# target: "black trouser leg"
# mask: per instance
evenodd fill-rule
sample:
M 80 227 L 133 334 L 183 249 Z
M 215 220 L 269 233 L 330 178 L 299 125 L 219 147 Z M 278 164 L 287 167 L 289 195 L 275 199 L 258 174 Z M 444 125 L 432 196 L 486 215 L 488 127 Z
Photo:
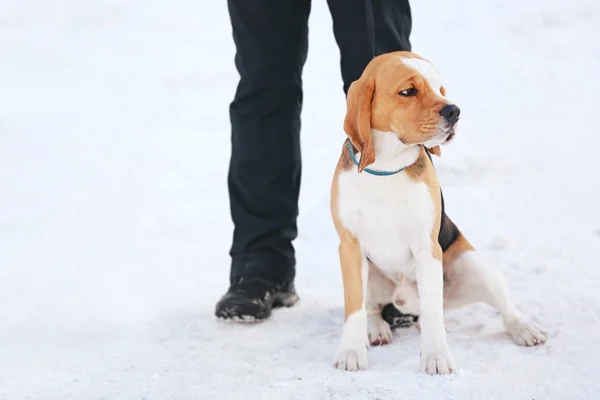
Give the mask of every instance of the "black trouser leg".
M 277 280 L 292 280 L 295 276 L 295 255 L 292 242 L 297 236 L 298 201 L 301 175 L 300 134 L 300 117 L 303 97 L 301 76 L 308 49 L 308 21 L 311 0 L 228 0 L 228 4 L 236 49 L 235 62 L 240 78 L 230 112 L 232 131 L 232 149 L 228 179 L 231 215 L 234 225 L 233 241 L 230 252 L 232 259 L 231 278 L 250 275 L 257 275 Z
M 411 51 L 411 45 L 409 39 L 412 27 L 412 19 L 410 6 L 408 0 L 327 0 L 334 24 L 334 30 L 335 38 L 341 53 L 341 67 L 344 89 L 346 95 L 351 83 L 359 78 L 367 64 L 375 56 L 394 51 Z

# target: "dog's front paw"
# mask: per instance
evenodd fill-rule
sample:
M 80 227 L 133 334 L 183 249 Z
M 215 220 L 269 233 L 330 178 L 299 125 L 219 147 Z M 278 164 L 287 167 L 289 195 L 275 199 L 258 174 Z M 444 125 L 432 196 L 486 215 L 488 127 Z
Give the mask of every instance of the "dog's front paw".
M 456 363 L 450 349 L 446 347 L 447 348 L 436 351 L 422 351 L 421 354 L 420 371 L 432 375 L 438 374 L 442 375 L 454 373 L 457 371 Z
M 540 345 L 546 342 L 547 338 L 544 328 L 540 325 L 524 318 L 521 318 L 506 324 L 506 329 L 516 344 L 523 346 L 535 346 Z
M 363 347 L 352 349 L 342 349 L 338 350 L 338 351 L 334 365 L 337 369 L 339 369 L 350 371 L 364 370 L 368 368 L 368 351 L 366 345 L 363 349 Z

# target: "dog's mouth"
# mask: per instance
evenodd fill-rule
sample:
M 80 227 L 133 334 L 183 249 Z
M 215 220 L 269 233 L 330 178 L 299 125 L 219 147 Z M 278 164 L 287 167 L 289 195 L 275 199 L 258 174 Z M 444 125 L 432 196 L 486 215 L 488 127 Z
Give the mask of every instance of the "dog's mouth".
M 430 139 L 423 143 L 427 148 L 430 148 L 436 146 L 449 144 L 454 138 L 456 134 L 455 124 L 443 123 L 438 126 L 438 128 L 436 132 Z
M 452 142 L 456 134 L 456 123 L 443 122 L 439 127 L 437 137 L 440 137 L 441 141 L 440 145 L 446 145 Z
M 456 134 L 456 132 L 453 124 L 448 130 L 446 136 L 446 138 L 442 144 L 445 145 L 446 145 L 452 142 Z

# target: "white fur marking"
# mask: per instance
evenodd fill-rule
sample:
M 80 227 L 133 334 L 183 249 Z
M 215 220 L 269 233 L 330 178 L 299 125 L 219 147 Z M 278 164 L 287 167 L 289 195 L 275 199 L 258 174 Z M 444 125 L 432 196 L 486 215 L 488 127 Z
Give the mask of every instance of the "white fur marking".
M 445 143 L 449 135 L 449 133 L 442 133 L 440 134 L 436 134 L 434 137 L 427 141 L 423 143 L 424 146 L 429 149 L 435 146 L 437 146 L 441 145 Z M 443 128 L 439 128 L 438 131 L 444 132 Z
M 398 138 L 397 134 L 393 132 L 384 132 L 373 129 L 371 131 L 373 144 L 376 155 L 375 161 L 367 167 L 370 169 L 384 171 L 396 171 L 415 162 L 419 154 L 419 150 L 418 146 L 408 146 L 402 143 Z M 360 161 L 361 153 L 357 152 L 355 155 L 357 161 Z
M 415 58 L 402 58 L 403 63 L 408 67 L 413 69 L 420 73 L 423 78 L 428 82 L 431 87 L 433 91 L 441 97 L 445 98 L 441 93 L 441 87 L 443 86 L 442 79 L 440 72 L 429 62 L 421 59 Z
M 443 274 L 441 261 L 434 259 L 431 252 L 422 251 L 417 257 L 417 281 L 421 308 L 420 327 L 422 337 L 421 342 L 421 359 L 420 370 L 429 374 L 448 374 L 456 371 L 456 364 L 447 342 L 443 318 Z
M 362 309 L 351 314 L 347 319 L 344 325 L 342 337 L 336 356 L 336 360 L 335 364 L 338 369 L 344 369 L 350 371 L 363 370 L 368 367 L 368 358 L 367 321 L 366 310 Z
M 430 235 L 434 220 L 433 216 L 434 208 L 428 186 L 421 182 L 415 182 L 403 171 L 397 174 L 383 177 L 371 175 L 363 172 L 359 174 L 355 168 L 341 173 L 338 178 L 339 190 L 339 215 L 342 222 L 357 239 L 366 255 L 383 273 L 389 279 L 395 282 L 400 274 L 413 281 L 415 276 L 415 264 L 409 243 L 417 235 L 427 242 L 422 245 L 430 245 Z M 413 148 L 405 147 L 405 151 L 397 160 L 392 158 L 389 162 L 395 162 L 395 169 L 408 165 L 399 163 L 400 159 L 417 159 L 412 154 Z M 384 158 L 376 154 L 376 159 Z

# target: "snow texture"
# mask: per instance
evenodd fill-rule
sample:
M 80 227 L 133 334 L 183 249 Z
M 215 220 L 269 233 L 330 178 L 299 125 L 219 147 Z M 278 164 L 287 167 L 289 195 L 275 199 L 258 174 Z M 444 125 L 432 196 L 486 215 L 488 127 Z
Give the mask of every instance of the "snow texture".
M 267 323 L 246 325 L 217 322 L 213 316 L 214 304 L 227 287 L 231 231 L 226 182 L 230 145 L 228 109 L 237 82 L 226 2 L 122 0 L 2 0 L 0 6 L 0 400 L 335 399 L 600 399 L 600 218 L 599 103 L 600 83 L 600 6 L 596 0 L 413 1 L 414 25 L 412 40 L 415 51 L 432 60 L 442 72 L 449 95 L 462 109 L 460 134 L 436 162 L 449 213 L 466 235 L 506 276 L 518 307 L 549 328 L 549 343 L 539 348 L 518 348 L 503 331 L 499 316 L 484 304 L 446 314 L 449 341 L 460 371 L 453 377 L 429 377 L 418 373 L 419 335 L 415 328 L 395 331 L 392 345 L 370 349 L 370 369 L 353 374 L 331 367 L 343 324 L 343 301 L 335 232 L 329 214 L 329 184 L 344 136 L 341 125 L 345 110 L 337 51 L 326 1 L 314 1 L 310 22 L 310 48 L 304 76 L 305 92 L 302 139 L 303 173 L 299 223 L 297 287 L 302 301 L 293 309 L 277 310 Z

